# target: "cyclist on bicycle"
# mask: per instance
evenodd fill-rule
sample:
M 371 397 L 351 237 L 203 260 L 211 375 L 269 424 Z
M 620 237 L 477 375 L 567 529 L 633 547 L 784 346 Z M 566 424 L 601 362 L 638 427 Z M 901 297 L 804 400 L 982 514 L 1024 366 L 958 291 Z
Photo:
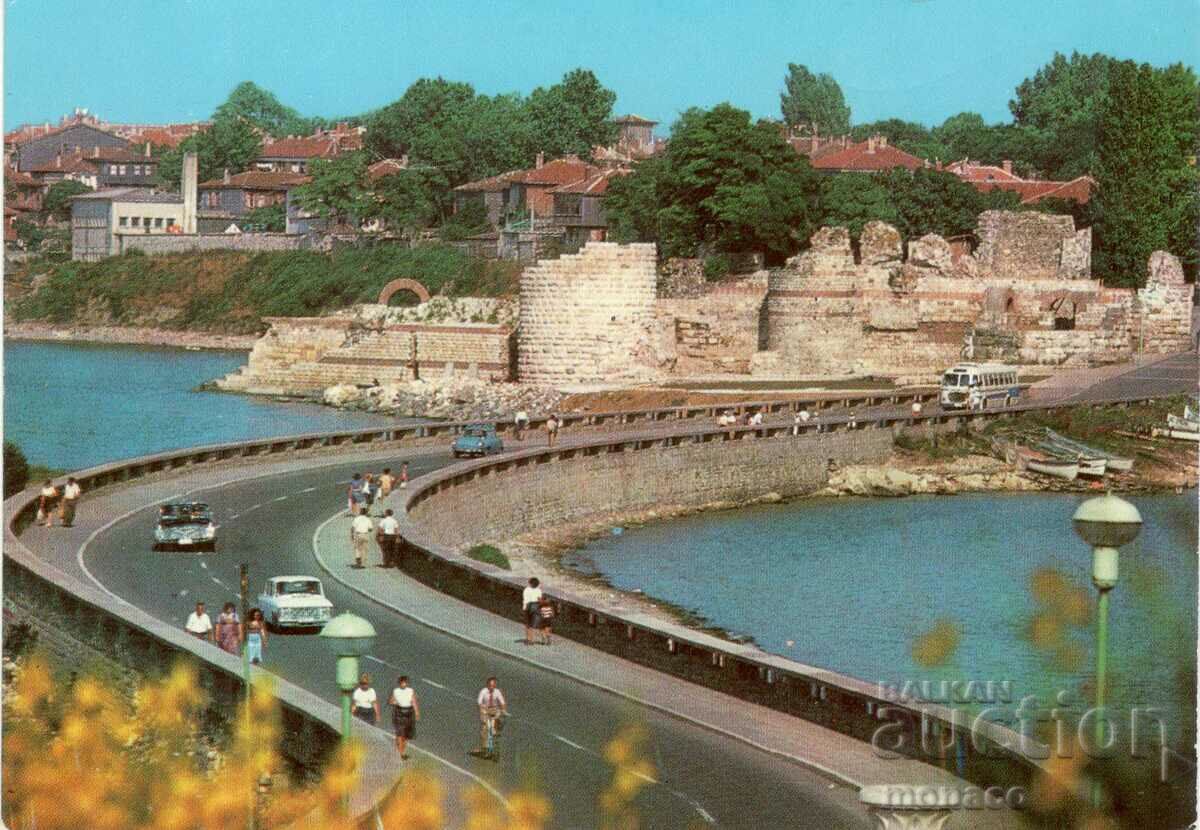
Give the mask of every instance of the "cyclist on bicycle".
M 477 697 L 477 703 L 481 724 L 481 741 L 476 753 L 481 754 L 489 751 L 491 743 L 488 738 L 494 731 L 493 723 L 501 716 L 507 716 L 506 701 L 502 692 L 497 686 L 497 678 L 493 676 L 487 679 L 485 687 L 480 691 Z

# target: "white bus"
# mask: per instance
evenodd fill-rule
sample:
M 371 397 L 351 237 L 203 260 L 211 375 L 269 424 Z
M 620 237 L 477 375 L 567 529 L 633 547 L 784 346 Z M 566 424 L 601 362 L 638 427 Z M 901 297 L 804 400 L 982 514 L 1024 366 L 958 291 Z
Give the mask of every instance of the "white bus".
M 961 363 L 946 371 L 942 379 L 940 402 L 943 409 L 982 409 L 988 406 L 988 401 L 1002 401 L 1006 407 L 1019 398 L 1018 373 L 1016 366 L 1000 364 Z

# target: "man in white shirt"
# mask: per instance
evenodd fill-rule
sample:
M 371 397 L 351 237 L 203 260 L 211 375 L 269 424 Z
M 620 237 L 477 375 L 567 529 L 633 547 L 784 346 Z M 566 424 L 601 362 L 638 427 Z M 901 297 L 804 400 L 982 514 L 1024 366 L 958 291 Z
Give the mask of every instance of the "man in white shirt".
M 525 430 L 529 427 L 529 417 L 526 411 L 523 409 L 517 412 L 515 416 L 515 436 L 516 440 L 523 440 Z
M 377 541 L 380 548 L 383 566 L 387 567 L 398 566 L 397 556 L 398 530 L 399 526 L 392 509 L 385 509 L 384 517 L 380 521 L 378 527 Z
M 205 609 L 205 604 L 197 601 L 194 613 L 190 613 L 185 624 L 185 630 L 200 639 L 207 639 L 214 642 L 214 627 L 210 618 Z
M 542 596 L 539 580 L 535 577 L 531 577 L 528 582 L 528 586 L 523 589 L 522 600 L 522 607 L 525 618 L 525 644 L 533 644 L 533 633 L 537 623 L 538 604 Z
M 477 753 L 483 752 L 488 743 L 489 722 L 503 714 L 507 715 L 506 701 L 503 694 L 497 685 L 497 677 L 488 677 L 485 687 L 477 695 L 477 705 L 481 722 L 481 741 Z
M 75 516 L 76 508 L 79 499 L 81 495 L 81 489 L 75 478 L 69 477 L 66 485 L 63 490 L 60 512 L 62 527 L 71 527 Z
M 374 526 L 371 520 L 365 513 L 360 513 L 353 518 L 351 525 L 351 538 L 355 561 L 353 568 L 364 568 L 364 560 L 367 550 L 368 543 Z
M 750 423 L 755 426 L 762 425 L 763 421 L 763 414 L 761 410 L 756 412 L 751 419 Z

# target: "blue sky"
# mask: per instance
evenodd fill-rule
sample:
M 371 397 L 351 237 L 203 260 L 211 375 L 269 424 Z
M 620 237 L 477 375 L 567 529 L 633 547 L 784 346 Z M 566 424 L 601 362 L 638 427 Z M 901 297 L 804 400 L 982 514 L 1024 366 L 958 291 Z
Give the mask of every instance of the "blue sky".
M 729 101 L 759 116 L 778 116 L 778 95 L 788 62 L 802 63 L 839 80 L 857 123 L 892 116 L 934 124 L 964 109 L 982 113 L 989 121 L 1009 120 L 1007 102 L 1017 84 L 1050 59 L 1054 51 L 1097 51 L 1160 65 L 1181 61 L 1195 66 L 1200 33 L 1199 0 L 846 0 L 632 2 L 625 0 L 558 2 L 385 2 L 378 0 L 225 2 L 221 0 L 100 0 L 5 0 L 4 125 L 53 120 L 81 105 L 111 121 L 152 122 L 205 119 L 239 81 L 254 80 L 306 115 L 350 115 L 388 103 L 419 77 L 437 75 L 470 82 L 481 92 L 527 91 L 556 81 L 570 68 L 586 66 L 618 94 L 617 112 L 635 112 L 664 122 L 660 132 L 685 108 Z

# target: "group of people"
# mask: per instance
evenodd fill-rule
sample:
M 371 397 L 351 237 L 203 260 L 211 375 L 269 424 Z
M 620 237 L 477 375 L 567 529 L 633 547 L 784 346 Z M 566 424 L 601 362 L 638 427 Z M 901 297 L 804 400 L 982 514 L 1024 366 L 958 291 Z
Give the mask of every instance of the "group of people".
M 558 438 L 558 434 L 562 426 L 562 419 L 555 413 L 551 413 L 545 423 L 548 445 L 552 447 L 556 445 Z M 530 421 L 528 413 L 523 409 L 517 412 L 514 417 L 514 438 L 519 441 L 524 440 L 525 432 L 529 429 Z
M 81 487 L 74 477 L 69 477 L 61 492 L 56 488 L 51 480 L 46 480 L 40 491 L 35 522 L 39 525 L 51 528 L 55 512 L 59 514 L 61 526 L 66 527 L 73 526 L 77 505 L 82 493 Z
M 394 489 L 406 489 L 408 481 L 408 463 L 403 462 L 398 476 L 393 476 L 390 468 L 385 468 L 380 475 L 354 473 L 348 491 L 348 503 L 351 519 L 350 536 L 354 558 L 353 568 L 364 568 L 372 533 L 380 550 L 383 567 L 391 567 L 399 564 L 399 523 L 391 508 L 385 508 L 377 526 L 371 519 L 371 510 L 376 502 L 389 496 Z
M 758 426 L 763 424 L 764 418 L 764 410 L 760 409 L 752 414 L 748 411 L 744 412 L 740 417 L 732 412 L 726 412 L 721 414 L 718 419 L 718 425 L 722 427 L 728 427 L 740 425 L 747 426 Z
M 399 675 L 388 700 L 392 713 L 392 724 L 396 746 L 402 760 L 408 760 L 407 743 L 416 737 L 416 724 L 420 719 L 420 708 L 416 691 L 409 684 L 408 675 Z M 480 745 L 474 751 L 480 755 L 488 745 L 489 733 L 495 734 L 497 720 L 508 715 L 507 704 L 503 693 L 498 687 L 497 677 L 491 676 L 475 698 L 480 720 Z M 378 695 L 372 686 L 370 674 L 363 673 L 351 695 L 352 711 L 355 716 L 373 725 L 378 725 L 382 718 Z
M 553 603 L 544 595 L 538 578 L 532 576 L 523 590 L 522 599 L 522 607 L 525 619 L 525 643 L 531 645 L 536 642 L 547 645 L 551 644 L 552 625 L 555 614 Z
M 268 635 L 264 617 L 259 607 L 248 610 L 246 621 L 240 620 L 234 602 L 226 602 L 214 623 L 207 612 L 205 602 L 198 601 L 193 612 L 189 614 L 185 624 L 185 630 L 195 637 L 212 642 L 225 651 L 240 656 L 243 642 L 250 662 L 256 665 L 261 665 Z

